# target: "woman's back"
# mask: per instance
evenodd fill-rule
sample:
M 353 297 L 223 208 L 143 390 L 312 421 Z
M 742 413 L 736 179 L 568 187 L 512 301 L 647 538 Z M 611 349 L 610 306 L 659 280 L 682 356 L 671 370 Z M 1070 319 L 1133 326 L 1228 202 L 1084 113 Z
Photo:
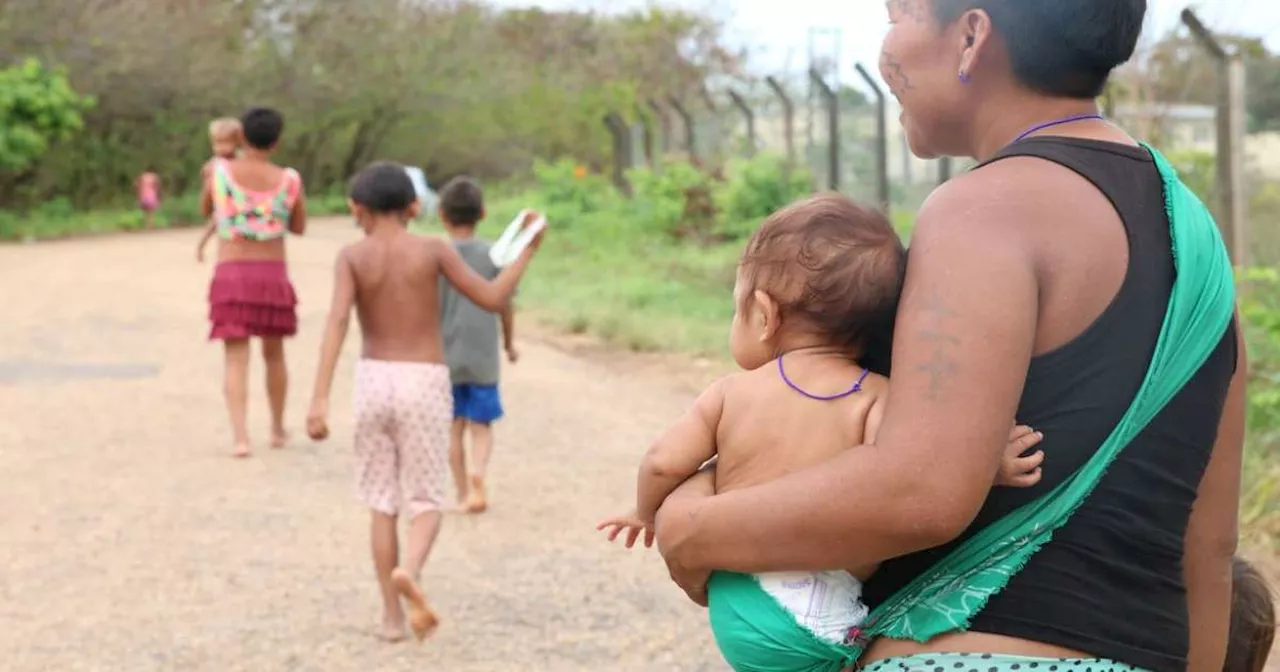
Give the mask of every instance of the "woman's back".
M 1049 644 L 1154 670 L 1185 669 L 1188 640 L 1186 592 L 1183 582 L 1184 538 L 1191 509 L 1217 435 L 1219 417 L 1236 362 L 1235 331 L 1232 327 L 1194 378 L 1122 453 L 1078 512 L 974 620 L 971 630 Z M 1032 359 L 1016 419 L 1044 431 L 1044 485 L 1033 490 L 993 489 L 979 515 L 958 542 L 1057 485 L 1089 459 L 1124 415 L 1147 371 L 1163 321 L 1175 273 L 1162 183 L 1148 152 L 1140 148 L 1085 139 L 1035 138 L 1008 147 L 986 163 L 1017 156 L 1036 156 L 1070 168 L 1101 190 L 1119 214 L 1129 246 L 1127 271 L 1109 306 L 1082 334 Z M 956 543 L 886 562 L 867 585 L 867 598 L 874 606 L 913 579 L 954 547 Z

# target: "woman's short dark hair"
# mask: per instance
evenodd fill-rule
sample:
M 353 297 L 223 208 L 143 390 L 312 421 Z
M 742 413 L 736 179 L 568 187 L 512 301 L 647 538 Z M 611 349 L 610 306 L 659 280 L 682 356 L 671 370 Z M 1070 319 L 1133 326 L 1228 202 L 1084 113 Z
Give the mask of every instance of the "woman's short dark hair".
M 934 11 L 938 21 L 945 25 L 954 21 L 967 10 L 984 9 L 1006 43 L 1015 76 L 1026 87 L 1046 95 L 1080 99 L 1095 98 L 1101 94 L 1111 72 L 1132 57 L 1142 28 L 1147 8 L 1147 0 L 933 0 Z
M 255 149 L 264 150 L 272 149 L 278 142 L 284 130 L 284 119 L 282 114 L 275 109 L 264 107 L 256 107 L 250 109 L 243 114 L 240 121 L 243 129 L 243 136 L 246 143 Z

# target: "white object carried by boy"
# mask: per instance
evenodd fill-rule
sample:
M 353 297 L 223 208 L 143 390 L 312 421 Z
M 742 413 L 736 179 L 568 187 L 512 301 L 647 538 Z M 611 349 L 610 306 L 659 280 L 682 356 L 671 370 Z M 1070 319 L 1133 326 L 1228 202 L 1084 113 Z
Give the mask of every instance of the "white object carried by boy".
M 516 260 L 532 241 L 547 225 L 546 218 L 540 215 L 530 221 L 530 217 L 534 214 L 532 210 L 526 209 L 520 212 L 510 224 L 499 239 L 493 244 L 489 252 L 491 261 L 499 268 L 505 267 Z

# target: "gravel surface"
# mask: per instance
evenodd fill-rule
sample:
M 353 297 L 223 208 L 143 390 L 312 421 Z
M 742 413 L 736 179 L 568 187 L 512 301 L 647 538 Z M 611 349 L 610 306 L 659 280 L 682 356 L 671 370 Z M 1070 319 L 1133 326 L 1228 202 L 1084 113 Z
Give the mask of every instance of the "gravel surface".
M 626 552 L 602 541 L 592 527 L 597 519 L 628 505 L 639 454 L 656 433 L 692 401 L 688 388 L 607 357 L 577 356 L 527 339 L 521 343 L 523 360 L 503 374 L 508 417 L 499 427 L 491 484 L 492 509 L 482 517 L 449 516 L 423 582 L 445 621 L 438 635 L 424 644 L 385 645 L 372 637 L 380 609 L 367 548 L 368 517 L 354 497 L 351 457 L 350 375 L 360 338 L 350 337 L 334 393 L 334 438 L 319 446 L 300 438 L 336 250 L 358 234 L 343 219 L 316 222 L 307 238 L 290 242 L 291 270 L 301 297 L 301 336 L 287 346 L 293 380 L 288 418 L 296 440 L 283 451 L 269 451 L 261 361 L 255 361 L 250 415 L 257 451 L 248 462 L 229 459 L 230 435 L 221 398 L 221 349 L 206 342 L 204 293 L 210 269 L 194 263 L 195 231 L 128 235 L 0 248 L 0 553 L 0 669 L 17 671 L 274 670 L 724 670 L 700 611 L 670 585 L 656 552 Z

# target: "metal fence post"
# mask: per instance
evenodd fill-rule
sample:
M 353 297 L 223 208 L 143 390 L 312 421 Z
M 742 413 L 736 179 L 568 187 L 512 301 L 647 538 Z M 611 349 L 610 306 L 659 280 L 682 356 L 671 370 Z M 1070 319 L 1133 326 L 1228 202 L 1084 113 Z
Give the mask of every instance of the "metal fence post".
M 817 88 L 825 103 L 827 113 L 828 141 L 828 176 L 827 185 L 830 190 L 838 191 L 840 184 L 840 148 L 839 125 L 839 109 L 838 98 L 816 69 L 810 67 L 809 74 L 810 80 Z
M 659 155 L 664 156 L 671 151 L 673 145 L 672 140 L 672 131 L 670 119 L 665 110 L 659 101 L 650 98 L 647 103 L 658 122 L 660 137 Z M 662 164 L 660 159 L 657 164 Z
M 887 98 L 885 93 L 864 66 L 860 63 L 855 65 L 856 70 L 874 94 L 876 101 L 876 125 L 877 131 L 876 154 L 877 192 L 881 207 L 887 215 L 890 211 L 892 204 L 891 186 L 888 173 L 888 138 L 887 115 Z
M 696 132 L 691 115 L 676 97 L 669 97 L 668 101 L 671 107 L 681 119 L 685 129 L 685 147 L 691 162 L 695 162 L 698 158 L 696 144 Z
M 1235 266 L 1249 265 L 1243 164 L 1245 75 L 1243 62 L 1238 54 L 1230 54 L 1204 25 L 1190 8 L 1182 10 L 1181 18 L 1211 57 L 1217 62 L 1219 78 L 1219 98 L 1217 109 L 1216 171 L 1217 175 L 1217 219 Z
M 643 148 L 644 156 L 646 165 L 652 170 L 655 165 L 655 154 L 653 121 L 652 114 L 646 110 L 644 106 L 637 102 L 635 109 L 637 115 L 638 123 L 642 126 Z
M 793 103 L 780 83 L 773 76 L 767 76 L 765 81 L 782 105 L 783 111 L 784 136 L 787 160 L 790 165 L 795 165 L 796 157 L 794 133 L 794 116 L 795 112 Z
M 735 106 L 742 114 L 746 124 L 746 133 L 747 139 L 746 152 L 748 157 L 755 155 L 757 144 L 755 122 L 755 115 L 745 99 L 737 92 L 730 88 L 728 95 Z
M 612 177 L 614 183 L 621 192 L 629 196 L 631 192 L 630 186 L 626 179 L 626 170 L 632 165 L 630 129 L 623 119 L 614 112 L 609 112 L 604 117 L 604 122 L 613 138 Z

